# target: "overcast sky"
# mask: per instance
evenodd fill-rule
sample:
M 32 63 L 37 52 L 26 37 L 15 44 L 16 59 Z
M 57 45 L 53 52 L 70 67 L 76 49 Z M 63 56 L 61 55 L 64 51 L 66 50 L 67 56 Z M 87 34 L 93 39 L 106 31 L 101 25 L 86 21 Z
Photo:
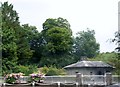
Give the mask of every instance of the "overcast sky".
M 14 8 L 17 12 L 20 18 L 20 20 L 21 24 L 25 24 L 27 23 L 31 25 L 36 26 L 39 31 L 43 30 L 42 29 L 42 25 L 45 21 L 46 19 L 51 18 L 56 18 L 61 17 L 68 20 L 70 24 L 74 35 L 75 35 L 75 33 L 79 31 L 86 30 L 87 28 L 95 30 L 95 36 L 98 43 L 100 43 L 100 51 L 103 52 L 110 52 L 114 51 L 115 47 L 116 47 L 118 46 L 113 43 L 111 43 L 107 40 L 113 38 L 114 38 L 114 34 L 118 29 L 118 1 L 120 1 L 120 0 L 2 0 L 4 1 L 8 1 L 8 2 L 13 4 Z

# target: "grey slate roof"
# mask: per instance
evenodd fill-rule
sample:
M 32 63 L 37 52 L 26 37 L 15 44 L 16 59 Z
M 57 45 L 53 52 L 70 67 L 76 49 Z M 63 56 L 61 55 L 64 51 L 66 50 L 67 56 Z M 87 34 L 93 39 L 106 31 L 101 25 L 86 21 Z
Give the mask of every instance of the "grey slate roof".
M 106 67 L 115 68 L 110 65 L 101 61 L 80 61 L 78 62 L 64 67 L 65 69 L 68 68 L 74 68 L 87 67 Z

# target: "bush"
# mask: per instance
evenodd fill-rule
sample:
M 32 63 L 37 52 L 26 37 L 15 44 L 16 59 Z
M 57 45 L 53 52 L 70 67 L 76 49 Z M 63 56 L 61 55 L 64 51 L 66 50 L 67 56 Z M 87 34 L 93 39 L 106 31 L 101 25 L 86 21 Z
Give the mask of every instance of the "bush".
M 59 70 L 56 68 L 50 67 L 46 75 L 49 76 L 55 75 L 59 75 Z
M 20 72 L 26 74 L 24 75 L 28 75 L 36 71 L 37 71 L 37 66 L 35 65 L 23 66 L 25 65 L 20 65 L 16 67 L 16 69 L 15 73 L 19 73 Z
M 40 71 L 45 74 L 47 74 L 47 73 L 49 70 L 49 68 L 45 66 L 41 68 Z
M 52 66 L 48 67 L 47 67 L 46 66 L 42 68 L 41 71 L 42 73 L 46 74 L 46 76 L 61 75 L 65 75 L 66 74 L 64 70 L 65 69 L 59 69 L 55 67 Z

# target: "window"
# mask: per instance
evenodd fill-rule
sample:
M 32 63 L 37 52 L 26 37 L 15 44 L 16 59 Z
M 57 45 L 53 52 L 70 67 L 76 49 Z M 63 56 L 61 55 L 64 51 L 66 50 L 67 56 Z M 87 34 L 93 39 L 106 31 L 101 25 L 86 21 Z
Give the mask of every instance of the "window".
M 75 72 L 76 74 L 80 72 L 78 71 Z
M 91 75 L 94 73 L 90 72 L 90 76 Z
M 102 75 L 102 72 L 100 71 L 98 71 L 98 75 Z

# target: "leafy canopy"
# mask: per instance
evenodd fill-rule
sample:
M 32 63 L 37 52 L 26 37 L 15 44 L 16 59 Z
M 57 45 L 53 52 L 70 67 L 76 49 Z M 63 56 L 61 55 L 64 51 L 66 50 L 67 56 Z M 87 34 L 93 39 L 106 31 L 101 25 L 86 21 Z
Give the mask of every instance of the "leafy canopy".
M 94 37 L 95 33 L 94 30 L 89 30 L 89 29 L 86 31 L 82 31 L 77 33 L 77 35 L 75 39 L 74 47 L 74 51 L 73 51 L 75 55 L 79 58 L 81 58 L 83 56 L 89 57 L 90 58 L 96 56 L 99 52 L 99 45 L 96 41 L 95 36 Z

